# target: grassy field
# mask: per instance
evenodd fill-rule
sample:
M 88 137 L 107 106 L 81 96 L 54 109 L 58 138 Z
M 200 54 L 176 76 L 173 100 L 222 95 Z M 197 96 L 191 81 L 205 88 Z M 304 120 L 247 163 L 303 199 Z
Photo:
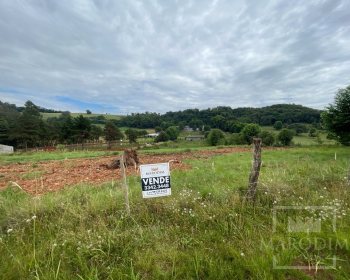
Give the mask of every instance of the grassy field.
M 121 116 L 117 115 L 105 114 L 95 114 L 77 113 L 71 113 L 72 118 L 73 117 L 76 117 L 80 115 L 82 115 L 87 118 L 92 117 L 103 116 L 107 119 L 120 119 Z M 41 113 L 41 116 L 42 114 L 44 120 L 49 119 L 47 118 L 58 117 L 62 114 L 60 113 Z
M 142 200 L 139 178 L 135 176 L 129 177 L 131 216 L 126 216 L 122 189 L 119 182 L 110 182 L 97 186 L 83 185 L 73 186 L 57 193 L 50 193 L 37 197 L 32 197 L 15 188 L 9 188 L 0 192 L 0 274 L 2 279 L 350 279 L 350 250 L 348 242 L 350 226 L 349 211 L 350 197 L 346 178 L 350 162 L 350 149 L 334 147 L 307 147 L 263 152 L 263 164 L 258 189 L 258 197 L 254 206 L 243 199 L 251 163 L 251 155 L 248 151 L 198 160 L 189 160 L 190 170 L 172 172 L 172 197 Z M 321 232 L 287 232 L 285 220 L 307 214 L 293 211 L 277 211 L 278 206 L 331 206 L 332 212 L 327 208 L 313 215 L 322 222 Z M 300 269 L 277 269 L 273 264 L 274 257 L 278 265 L 293 266 L 304 266 Z M 337 257 L 335 266 L 324 271 L 321 266 L 330 264 L 333 256 Z M 314 240 L 327 241 L 327 246 L 317 246 Z M 332 230 L 334 214 L 336 221 L 336 231 Z M 304 267 L 316 265 L 317 269 L 308 270 Z M 274 232 L 274 215 L 277 210 L 275 228 Z M 27 155 L 23 154 L 21 160 L 26 160 Z M 333 159 L 337 152 L 337 161 Z
M 43 152 L 30 152 L 16 153 L 9 155 L 0 155 L 0 164 L 14 163 L 29 162 L 34 162 L 50 160 L 59 160 L 79 158 L 86 158 L 102 156 L 117 154 L 117 152 L 111 151 L 86 151 L 72 151 L 71 152 L 65 151 Z
M 302 133 L 299 135 L 295 135 L 293 138 L 293 143 L 296 145 L 300 145 L 304 146 L 311 145 L 334 145 L 337 143 L 333 140 L 327 139 L 327 133 L 328 132 L 320 130 L 322 131 L 318 131 L 319 137 L 320 138 L 315 137 L 311 137 L 306 133 Z M 279 131 L 275 130 L 272 126 L 265 126 L 261 128 L 263 130 L 271 132 L 272 132 L 276 137 Z

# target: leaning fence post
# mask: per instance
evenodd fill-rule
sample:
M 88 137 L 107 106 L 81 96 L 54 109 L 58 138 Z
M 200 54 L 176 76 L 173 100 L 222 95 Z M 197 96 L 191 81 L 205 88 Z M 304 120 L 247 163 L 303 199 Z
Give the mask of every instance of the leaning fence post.
M 125 203 L 127 215 L 130 215 L 129 197 L 129 193 L 128 188 L 126 175 L 125 166 L 125 152 L 123 152 L 121 156 L 120 164 L 122 176 L 122 182 L 124 191 Z
M 253 161 L 251 170 L 249 178 L 248 190 L 246 194 L 246 198 L 255 201 L 256 195 L 256 191 L 261 165 L 261 150 L 262 140 L 259 138 L 253 138 Z

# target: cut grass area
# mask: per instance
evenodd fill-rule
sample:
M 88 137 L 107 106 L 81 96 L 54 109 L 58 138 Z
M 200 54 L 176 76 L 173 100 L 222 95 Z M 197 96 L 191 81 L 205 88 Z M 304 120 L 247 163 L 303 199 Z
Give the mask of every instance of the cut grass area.
M 304 145 L 302 146 L 309 145 L 336 145 L 336 142 L 333 140 L 327 139 L 327 133 L 323 132 L 319 132 L 319 139 L 316 138 L 318 137 L 310 137 L 307 133 L 303 133 L 299 135 L 294 136 L 293 141 L 294 144 L 299 145 Z M 320 138 L 320 143 L 319 141 Z
M 327 138 L 327 132 L 323 131 L 318 131 L 319 135 L 319 139 L 316 138 L 318 137 L 311 137 L 306 133 L 302 133 L 299 135 L 295 135 L 293 138 L 292 142 L 296 145 L 300 145 L 304 146 L 311 145 L 335 145 L 336 141 L 328 139 Z M 262 131 L 267 131 L 273 133 L 277 138 L 279 131 L 275 130 L 272 126 L 266 126 L 262 127 Z
M 337 147 L 308 147 L 274 151 L 263 151 L 263 163 L 255 206 L 242 201 L 242 195 L 246 189 L 251 162 L 251 153 L 237 153 L 198 160 L 187 161 L 193 166 L 189 171 L 172 171 L 172 196 L 153 199 L 142 199 L 139 178 L 135 176 L 128 177 L 130 193 L 131 217 L 127 216 L 124 207 L 123 192 L 119 182 L 109 182 L 100 186 L 81 185 L 34 198 L 12 187 L 0 192 L 0 273 L 3 279 L 301 279 L 347 279 L 350 274 L 350 249 L 343 244 L 348 241 L 350 228 L 349 209 L 350 197 L 347 183 L 345 179 L 349 165 L 350 153 L 349 149 Z M 277 231 L 273 231 L 273 210 L 275 206 L 329 205 L 334 207 L 337 218 L 337 229 L 335 233 L 330 228 L 327 216 L 322 217 L 322 231 L 318 233 L 297 233 L 291 236 L 298 241 L 314 237 L 338 243 L 343 246 L 319 248 L 312 246 L 280 246 L 289 234 L 284 223 L 290 215 L 282 213 L 277 222 Z M 302 270 L 273 269 L 273 257 L 277 258 L 281 265 L 307 265 L 315 263 L 321 265 L 328 262 L 328 256 L 338 256 L 335 269 L 314 271 Z M 335 151 L 338 156 L 335 162 L 334 157 Z
M 97 157 L 102 156 L 115 155 L 119 153 L 115 151 L 89 151 L 74 151 L 70 152 L 66 151 L 42 152 L 38 151 L 39 152 L 30 152 L 16 153 L 8 155 L 0 155 L 0 164 L 3 164 L 19 162 L 35 162 L 51 160 L 62 160 L 66 159 L 85 158 Z
M 114 119 L 116 120 L 121 118 L 123 116 L 118 115 L 104 114 L 95 114 L 77 113 L 71 113 L 72 118 L 73 117 L 76 117 L 80 115 L 84 115 L 82 116 L 88 118 L 95 117 L 103 115 L 107 120 L 110 119 Z M 62 114 L 60 113 L 41 113 L 41 116 L 42 114 L 44 120 L 48 119 L 49 118 L 58 117 Z

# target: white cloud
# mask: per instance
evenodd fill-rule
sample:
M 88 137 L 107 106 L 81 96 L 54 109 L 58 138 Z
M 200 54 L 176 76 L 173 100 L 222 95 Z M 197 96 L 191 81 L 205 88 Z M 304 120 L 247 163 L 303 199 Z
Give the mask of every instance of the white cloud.
M 119 113 L 135 111 L 155 111 L 162 112 L 193 107 L 204 108 L 225 105 L 234 107 L 243 106 L 262 106 L 277 103 L 295 103 L 321 108 L 331 102 L 336 89 L 349 84 L 350 61 L 350 2 L 345 0 L 309 1 L 234 1 L 226 0 L 204 1 L 111 1 L 105 0 L 53 1 L 14 1 L 0 1 L 0 99 L 21 105 L 29 98 L 39 105 L 59 109 L 79 110 L 85 106 L 95 106 L 97 110 L 107 110 Z

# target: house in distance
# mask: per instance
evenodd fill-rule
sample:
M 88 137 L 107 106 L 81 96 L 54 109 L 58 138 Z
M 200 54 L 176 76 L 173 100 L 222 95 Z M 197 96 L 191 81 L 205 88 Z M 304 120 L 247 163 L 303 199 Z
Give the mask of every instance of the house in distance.
M 199 141 L 204 139 L 205 138 L 204 135 L 188 135 L 190 136 L 186 136 L 185 139 L 185 140 L 190 141 Z

